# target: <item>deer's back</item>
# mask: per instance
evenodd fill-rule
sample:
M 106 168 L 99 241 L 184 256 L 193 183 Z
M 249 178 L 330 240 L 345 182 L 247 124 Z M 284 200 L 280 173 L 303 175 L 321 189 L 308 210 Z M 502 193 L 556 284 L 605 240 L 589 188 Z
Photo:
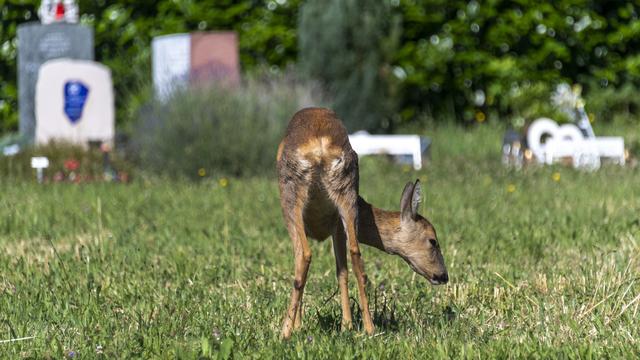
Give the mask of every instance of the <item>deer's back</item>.
M 307 108 L 295 113 L 288 126 L 284 137 L 278 149 L 278 173 L 281 197 L 290 196 L 289 192 L 294 192 L 301 187 L 308 188 L 308 194 L 304 209 L 304 216 L 305 228 L 308 236 L 321 240 L 332 234 L 335 228 L 338 215 L 335 200 L 331 198 L 328 187 L 336 189 L 350 186 L 355 183 L 357 192 L 357 180 L 358 176 L 357 157 L 349 142 L 347 130 L 332 110 L 320 108 Z

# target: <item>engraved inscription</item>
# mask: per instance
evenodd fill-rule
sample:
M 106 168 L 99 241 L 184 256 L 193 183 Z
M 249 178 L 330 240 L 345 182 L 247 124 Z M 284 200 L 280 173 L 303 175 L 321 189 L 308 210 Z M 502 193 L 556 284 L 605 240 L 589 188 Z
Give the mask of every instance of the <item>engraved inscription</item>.
M 45 35 L 42 39 L 38 46 L 40 53 L 43 58 L 48 59 L 60 57 L 68 53 L 71 49 L 71 44 L 70 39 L 60 32 L 52 32 Z

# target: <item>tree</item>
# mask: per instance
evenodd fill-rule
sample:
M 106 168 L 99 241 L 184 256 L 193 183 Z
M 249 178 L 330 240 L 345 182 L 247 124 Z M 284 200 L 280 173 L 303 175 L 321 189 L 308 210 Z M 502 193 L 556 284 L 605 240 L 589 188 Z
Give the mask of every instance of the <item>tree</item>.
M 306 75 L 321 81 L 333 100 L 335 109 L 350 131 L 363 129 L 374 131 L 390 127 L 392 117 L 396 110 L 396 101 L 393 74 L 390 62 L 397 47 L 400 32 L 398 17 L 389 16 L 391 8 L 387 1 L 376 0 L 309 0 L 301 6 L 298 30 L 299 58 L 300 67 Z

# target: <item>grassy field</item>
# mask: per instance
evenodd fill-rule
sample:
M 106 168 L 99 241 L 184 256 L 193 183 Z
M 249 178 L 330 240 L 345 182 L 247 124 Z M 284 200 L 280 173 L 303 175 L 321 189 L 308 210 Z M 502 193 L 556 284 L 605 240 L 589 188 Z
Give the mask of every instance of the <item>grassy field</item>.
M 500 132 L 489 127 L 468 131 L 446 126 L 431 135 L 435 140 L 431 164 L 420 173 L 379 159 L 364 158 L 361 162 L 361 192 L 364 198 L 383 208 L 398 209 L 401 190 L 407 181 L 421 178 L 426 196 L 422 213 L 435 224 L 449 271 L 450 284 L 433 288 L 399 259 L 370 248 L 363 249 L 376 335 L 366 337 L 361 328 L 354 277 L 349 278 L 356 330 L 339 332 L 341 318 L 331 241 L 313 242 L 313 261 L 305 296 L 303 328 L 285 343 L 278 338 L 294 272 L 291 245 L 281 218 L 275 177 L 242 180 L 213 178 L 200 184 L 138 178 L 133 184 L 44 185 L 0 179 L 0 340 L 29 337 L 35 338 L 0 345 L 0 358 L 95 358 L 399 358 L 627 358 L 640 356 L 640 170 L 610 166 L 590 174 L 562 167 L 531 168 L 518 172 L 505 169 L 499 163 Z

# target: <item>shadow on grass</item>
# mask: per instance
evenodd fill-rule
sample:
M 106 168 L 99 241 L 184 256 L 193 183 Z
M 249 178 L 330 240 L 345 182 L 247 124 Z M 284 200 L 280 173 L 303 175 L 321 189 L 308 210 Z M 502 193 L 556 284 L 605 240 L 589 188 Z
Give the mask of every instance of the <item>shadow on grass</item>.
M 369 297 L 370 307 L 374 324 L 376 328 L 376 332 L 395 333 L 399 332 L 402 324 L 406 324 L 418 322 L 426 326 L 436 326 L 454 322 L 458 317 L 458 311 L 449 305 L 439 309 L 434 308 L 430 314 L 423 319 L 412 319 L 410 309 L 400 306 L 394 297 L 389 295 L 384 292 L 384 285 L 376 288 L 373 294 L 373 297 Z M 336 306 L 335 302 L 328 303 L 337 294 L 335 293 L 320 306 L 313 309 L 317 327 L 324 333 L 336 333 L 341 331 L 341 326 L 342 316 L 340 306 Z M 359 306 L 358 298 L 354 297 L 350 297 L 350 302 L 354 331 L 363 331 L 362 313 Z

